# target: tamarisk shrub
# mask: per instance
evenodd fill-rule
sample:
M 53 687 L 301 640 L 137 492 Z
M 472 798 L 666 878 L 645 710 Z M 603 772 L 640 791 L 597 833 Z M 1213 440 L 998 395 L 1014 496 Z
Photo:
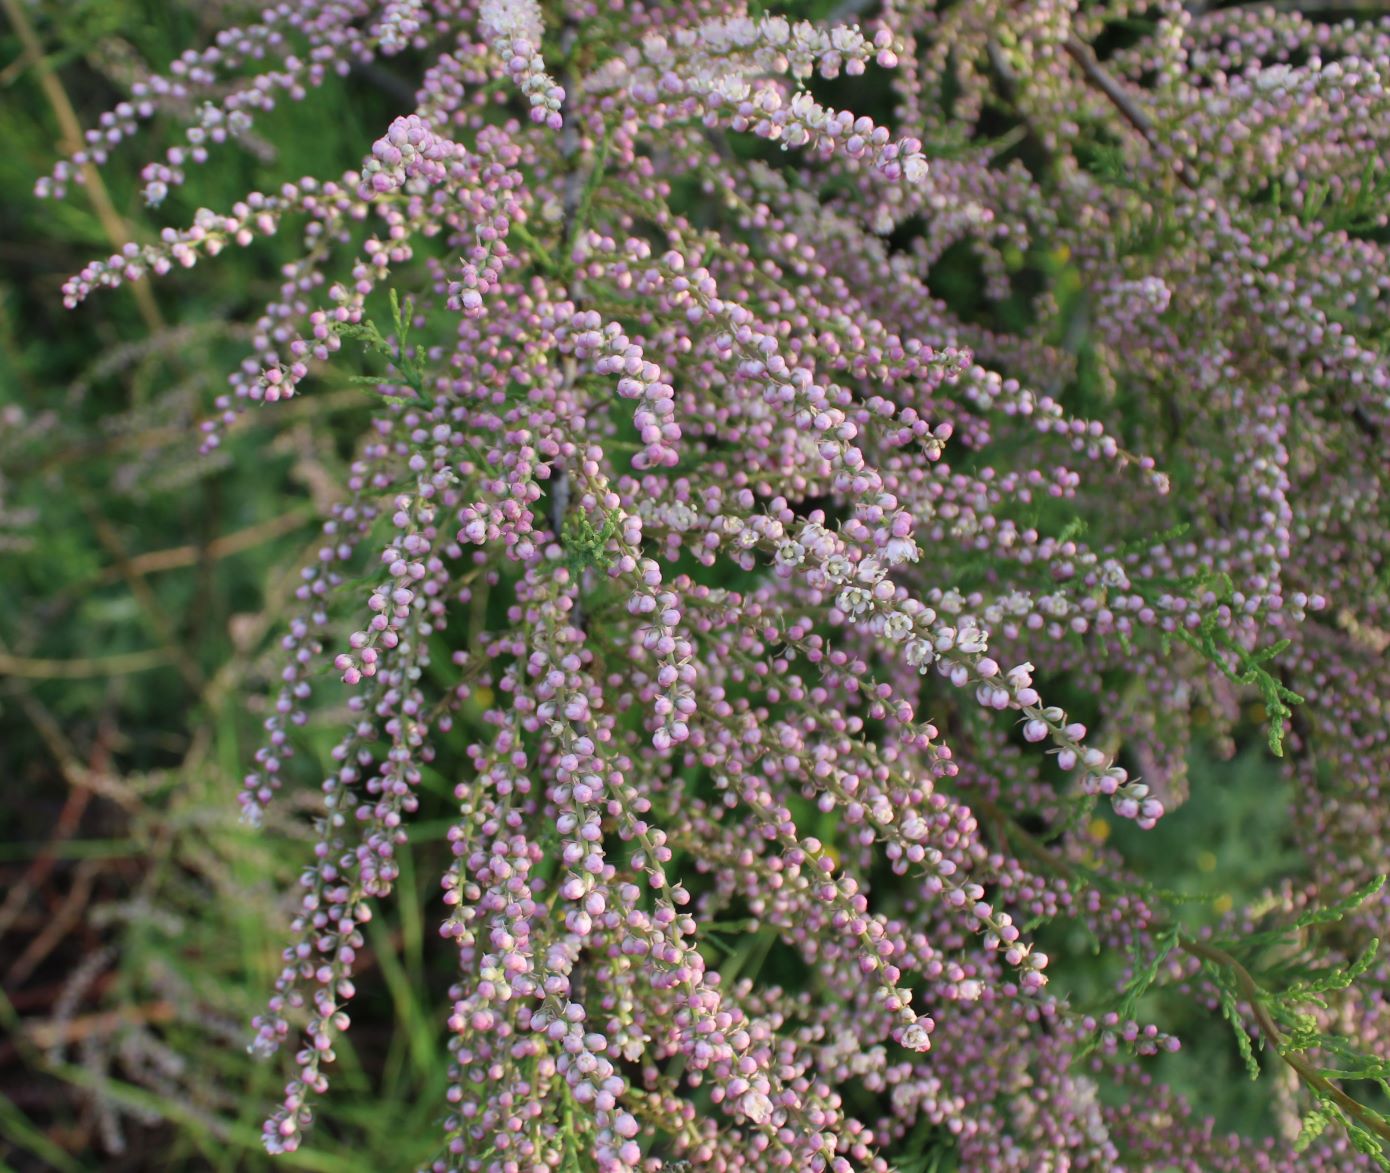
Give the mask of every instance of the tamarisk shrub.
M 451 1082 L 436 1170 L 916 1170 L 944 1151 L 964 1170 L 1385 1168 L 1389 967 L 1375 955 L 1376 875 L 1386 860 L 1388 570 L 1390 22 L 1322 24 L 1265 6 L 900 0 L 847 6 L 866 24 L 817 24 L 732 3 L 309 0 L 271 5 L 141 82 L 42 187 L 55 197 L 154 117 L 182 118 L 184 138 L 142 173 L 152 204 L 253 131 L 259 113 L 367 62 L 422 69 L 413 111 L 387 125 L 350 174 L 296 179 L 84 269 L 65 288 L 67 301 L 285 230 L 305 241 L 204 435 L 209 449 L 236 415 L 306 392 L 326 362 L 365 354 L 380 403 L 284 639 L 284 678 L 241 800 L 252 821 L 275 799 L 317 697 L 348 705 L 289 947 L 254 1048 L 293 1050 L 295 1071 L 264 1132 L 272 1152 L 298 1147 L 349 1021 L 365 921 L 391 891 L 427 773 L 457 784 L 440 931 L 458 952 L 447 1017 Z M 1307 864 L 1262 902 L 1199 930 L 1085 827 L 1095 811 L 1146 830 L 1190 796 L 1185 761 L 1195 733 L 1232 753 L 1253 700 L 1295 791 L 1290 831 Z M 1279 1136 L 1226 1136 L 1152 1072 L 1180 1042 L 1151 1012 L 1176 996 L 1225 1015 L 1253 1072 L 1278 1067 Z M 1039 947 L 1054 924 L 1079 924 L 1116 965 L 1101 1003 L 1072 995 L 1075 958 Z M 800 959 L 803 985 L 742 978 L 719 950 L 728 936 Z

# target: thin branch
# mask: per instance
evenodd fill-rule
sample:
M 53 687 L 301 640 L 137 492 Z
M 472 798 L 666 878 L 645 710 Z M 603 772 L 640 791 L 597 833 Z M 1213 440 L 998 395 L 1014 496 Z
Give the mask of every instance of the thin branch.
M 101 657 L 66 659 L 46 659 L 15 656 L 0 652 L 0 676 L 30 679 L 83 679 L 124 675 L 164 666 L 171 662 L 171 655 L 168 649 L 158 648 Z
M 4 936 L 14 925 L 34 893 L 54 870 L 57 862 L 57 847 L 75 835 L 93 796 L 93 790 L 82 783 L 82 778 L 74 778 L 68 788 L 68 793 L 47 843 L 33 860 L 19 881 L 12 886 L 0 908 L 0 937 Z M 86 768 L 94 773 L 105 770 L 109 762 L 109 741 L 115 732 L 109 717 L 102 722 Z
M 1152 122 L 1121 85 L 1108 74 L 1088 46 L 1075 35 L 1071 33 L 1064 44 L 1065 51 L 1077 64 L 1088 82 L 1108 99 L 1125 120 L 1135 129 L 1152 149 L 1158 148 L 1158 139 Z M 1178 179 L 1189 187 L 1193 186 L 1192 180 L 1179 165 L 1176 171 Z
M 128 571 L 141 576 L 196 565 L 203 559 L 214 561 L 246 551 L 275 538 L 293 533 L 315 518 L 312 510 L 298 509 L 217 538 L 204 549 L 191 545 L 150 552 L 131 556 L 127 564 Z M 112 565 L 100 573 L 100 581 L 106 583 L 119 580 L 122 576 L 122 569 Z
M 42 931 L 32 939 L 24 950 L 11 964 L 5 974 L 5 984 L 11 988 L 22 985 L 33 972 L 74 927 L 87 909 L 101 865 L 98 861 L 88 860 L 78 866 L 74 875 L 72 888 L 59 907 L 50 917 Z
M 1286 1040 L 1263 1003 L 1263 991 L 1248 970 L 1231 953 L 1205 942 L 1180 937 L 1179 946 L 1193 956 L 1228 969 L 1234 977 L 1266 1042 L 1275 1052 L 1304 1082 L 1320 1091 L 1360 1125 L 1390 1143 L 1390 1123 L 1367 1108 L 1329 1080 L 1299 1053 L 1286 1049 Z
M 1067 39 L 1064 46 L 1066 53 L 1078 64 L 1087 80 L 1108 99 L 1129 123 L 1152 146 L 1156 145 L 1152 122 L 1138 107 L 1120 85 L 1105 71 L 1088 46 L 1072 33 Z
M 74 790 L 86 790 L 109 799 L 128 811 L 134 809 L 137 799 L 120 778 L 106 770 L 103 759 L 89 767 L 81 762 L 60 724 L 40 701 L 35 697 L 21 678 L 16 678 L 12 693 L 51 753 L 69 787 Z M 7 650 L 0 641 L 0 652 Z
M 97 1012 L 78 1016 L 65 1020 L 41 1020 L 26 1026 L 25 1033 L 32 1044 L 45 1051 L 79 1042 L 89 1038 L 109 1037 L 125 1026 L 162 1024 L 175 1021 L 176 1009 L 171 1002 L 157 1001 L 143 1006 L 124 1007 L 118 1010 Z

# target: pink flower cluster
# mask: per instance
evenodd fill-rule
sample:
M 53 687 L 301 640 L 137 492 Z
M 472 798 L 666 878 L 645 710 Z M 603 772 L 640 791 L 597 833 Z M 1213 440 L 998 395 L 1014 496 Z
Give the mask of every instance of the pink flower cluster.
M 265 1133 L 271 1151 L 294 1150 L 326 1088 L 373 902 L 391 893 L 426 766 L 458 781 L 442 933 L 457 951 L 440 1171 L 555 1169 L 577 1143 L 602 1173 L 641 1169 L 889 1171 L 929 1134 L 952 1146 L 962 1169 L 1288 1168 L 1290 1143 L 1220 1135 L 1145 1063 L 1178 1039 L 1111 1006 L 1073 1003 L 1068 958 L 1037 946 L 1052 921 L 1076 922 L 1125 969 L 1112 998 L 1155 955 L 1159 980 L 1202 1001 L 1201 945 L 1169 951 L 1175 915 L 1087 825 L 1100 812 L 1148 829 L 1184 800 L 1193 730 L 1231 749 L 1253 696 L 1280 727 L 1309 877 L 1270 895 L 1285 914 L 1346 896 L 1386 860 L 1390 727 L 1383 656 L 1390 641 L 1390 356 L 1390 28 L 1188 4 L 887 0 L 867 28 L 752 15 L 739 3 L 329 0 L 273 5 L 131 95 L 45 189 L 108 152 L 152 114 L 217 93 L 146 179 L 154 201 L 282 94 L 299 97 L 328 71 L 413 48 L 427 61 L 414 112 L 386 127 L 355 173 L 290 183 L 85 269 L 64 288 L 68 303 L 146 273 L 164 274 L 295 224 L 305 244 L 208 430 L 301 388 L 389 288 L 413 297 L 424 386 L 388 386 L 287 634 L 284 683 L 241 800 L 252 819 L 274 798 L 330 663 L 352 714 L 324 779 L 318 843 L 257 1047 L 267 1054 L 302 1032 L 294 1076 Z M 1372 1051 L 1390 1038 L 1390 969 L 1380 961 L 1314 1018 Z M 725 922 L 793 958 L 806 978 L 786 988 L 717 964 Z M 1370 1156 L 1334 1127 L 1304 1145 L 1298 1168 L 1369 1169 Z M 966 314 L 937 282 L 946 256 L 975 257 L 987 313 Z M 1349 915 L 1336 948 L 1349 960 L 1376 926 L 1373 906 Z M 857 85 L 888 114 L 859 117 L 824 101 Z M 1101 58 L 1095 46 L 1126 18 L 1149 32 Z M 987 129 L 1002 108 L 1016 130 L 1002 145 Z M 1295 1132 L 1300 1091 L 1279 1092 Z

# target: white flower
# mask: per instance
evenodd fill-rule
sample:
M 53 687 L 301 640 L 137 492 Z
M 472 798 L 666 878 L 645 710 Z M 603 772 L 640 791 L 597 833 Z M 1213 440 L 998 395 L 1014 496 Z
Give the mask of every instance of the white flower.
M 790 109 L 794 118 L 802 123 L 811 130 L 818 130 L 824 126 L 827 120 L 827 113 L 824 107 L 820 106 L 809 92 L 802 91 L 793 96 L 790 105 Z
M 936 657 L 936 651 L 931 642 L 927 640 L 918 638 L 908 644 L 905 654 L 906 662 L 924 675 Z
M 909 616 L 899 611 L 894 611 L 886 619 L 884 625 L 884 634 L 890 639 L 897 641 L 903 640 L 914 631 L 914 623 Z
M 900 827 L 900 833 L 903 838 L 913 842 L 918 842 L 926 838 L 929 830 L 927 824 L 914 812 L 909 812 Z
M 857 565 L 855 573 L 859 581 L 871 585 L 882 579 L 886 573 L 886 569 L 874 558 L 865 558 Z
M 805 551 L 798 543 L 789 541 L 781 543 L 778 547 L 775 557 L 778 564 L 789 567 L 797 566 L 804 561 Z
M 849 580 L 853 568 L 848 560 L 842 556 L 836 555 L 826 560 L 823 570 L 827 579 L 836 584 L 843 583 Z
M 832 29 L 830 35 L 830 41 L 835 50 L 846 54 L 854 52 L 863 42 L 863 38 L 857 28 L 846 26 L 839 26 Z
M 970 655 L 976 655 L 984 653 L 988 646 L 988 636 L 986 632 L 972 624 L 962 626 L 957 635 L 956 646 L 960 651 Z
M 765 17 L 761 25 L 762 33 L 771 45 L 776 46 L 784 45 L 790 37 L 790 24 L 784 17 L 778 16 Z
M 897 566 L 907 562 L 915 563 L 919 560 L 921 551 L 915 542 L 909 538 L 891 538 L 884 549 L 884 557 L 890 565 Z
M 1117 560 L 1109 559 L 1102 564 L 1101 580 L 1105 586 L 1118 589 L 1126 589 L 1130 585 L 1129 580 L 1123 566 Z
M 1010 613 L 1016 616 L 1026 615 L 1031 609 L 1032 605 L 1027 595 L 1018 591 L 1012 591 L 1001 600 L 1002 605 Z
M 774 1106 L 769 1097 L 757 1090 L 749 1090 L 740 1098 L 739 1107 L 744 1116 L 751 1122 L 760 1125 L 768 1122 L 771 1118 Z
M 927 1030 L 919 1023 L 915 1022 L 903 1030 L 901 1037 L 901 1044 L 908 1049 L 920 1052 L 925 1052 L 930 1049 L 930 1040 Z
M 1294 88 L 1297 83 L 1296 71 L 1286 64 L 1278 63 L 1261 69 L 1254 75 L 1253 82 L 1256 88 L 1267 92 Z
M 752 89 L 746 81 L 736 75 L 720 75 L 712 81 L 711 92 L 717 94 L 732 103 L 737 103 L 746 100 Z
M 859 618 L 868 612 L 872 606 L 872 597 L 868 591 L 858 587 L 847 587 L 841 592 L 837 601 L 839 608 L 854 618 Z

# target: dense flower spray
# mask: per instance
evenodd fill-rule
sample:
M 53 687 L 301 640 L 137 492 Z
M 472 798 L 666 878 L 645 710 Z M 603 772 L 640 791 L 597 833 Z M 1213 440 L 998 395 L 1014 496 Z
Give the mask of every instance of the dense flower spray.
M 1365 948 L 1385 907 L 1364 898 L 1386 860 L 1390 719 L 1386 706 L 1390 276 L 1390 25 L 1321 25 L 1255 5 L 1204 13 L 1191 4 L 889 0 L 856 23 L 820 25 L 722 3 L 316 0 L 271 5 L 133 91 L 43 187 L 56 195 L 158 113 L 182 118 L 186 137 L 143 172 L 152 204 L 255 128 L 257 114 L 357 65 L 398 55 L 425 64 L 413 111 L 387 126 L 354 173 L 291 182 L 81 270 L 67 300 L 287 230 L 305 241 L 206 430 L 208 448 L 239 413 L 307 391 L 318 364 L 348 346 L 381 356 L 380 406 L 286 636 L 283 685 L 241 800 L 253 821 L 274 799 L 330 663 L 349 698 L 289 948 L 254 1046 L 268 1054 L 294 1039 L 296 1071 L 264 1134 L 271 1151 L 294 1150 L 328 1086 L 373 903 L 391 893 L 425 770 L 457 785 L 441 931 L 459 953 L 447 1017 L 452 1079 L 437 1170 L 907 1170 L 925 1135 L 949 1135 L 964 1170 L 1371 1168 L 1390 1148 L 1390 1124 L 1355 1089 L 1387 1073 L 1390 969 Z M 1081 830 L 1094 808 L 1147 829 L 1188 797 L 1185 759 L 1198 713 L 1220 743 L 1255 697 L 1294 782 L 1307 874 L 1215 934 L 1188 934 L 1163 897 Z M 1148 1072 L 1149 1057 L 1180 1044 L 1137 1005 L 1157 985 L 1213 1005 L 1296 1075 L 1284 1092 L 1298 1142 L 1223 1137 Z M 1035 934 L 1068 919 L 1125 964 L 1107 1005 L 1081 1006 Z M 797 955 L 814 978 L 802 990 L 739 979 L 710 946 L 728 921 Z M 970 315 L 933 286 L 939 262 L 964 250 L 978 268 L 983 309 Z M 1314 964 L 1260 969 L 1335 920 Z M 484 714 L 466 744 L 455 726 L 468 706 Z M 862 88 L 879 116 L 838 108 Z

